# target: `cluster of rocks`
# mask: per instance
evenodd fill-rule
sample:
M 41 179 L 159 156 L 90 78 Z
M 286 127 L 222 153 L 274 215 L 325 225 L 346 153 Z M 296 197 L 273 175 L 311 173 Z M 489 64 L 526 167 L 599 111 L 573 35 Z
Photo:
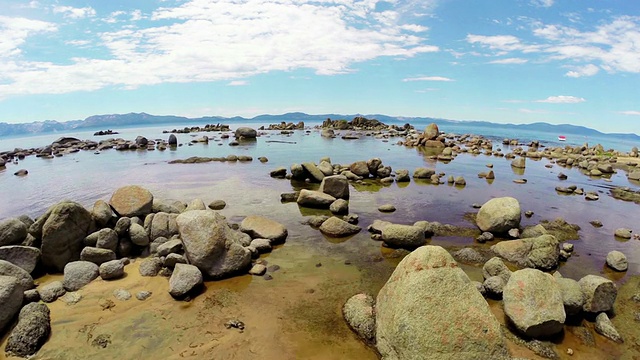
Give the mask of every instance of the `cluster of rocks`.
M 246 155 L 234 155 L 232 154 L 225 157 L 202 157 L 196 156 L 185 159 L 180 159 L 172 160 L 167 163 L 171 164 L 191 164 L 196 163 L 219 162 L 249 162 L 253 161 L 253 157 Z M 265 162 L 269 160 L 265 157 L 260 157 L 260 162 Z
M 120 134 L 116 131 L 115 131 L 108 129 L 110 130 L 102 130 L 98 131 L 93 134 L 95 136 L 100 136 L 113 135 Z
M 283 121 L 279 124 L 269 124 L 266 130 L 290 130 L 288 131 L 295 130 L 304 130 L 306 124 L 302 121 L 300 121 L 296 124 L 295 124 L 291 122 L 287 123 Z M 265 130 L 265 126 L 261 126 L 258 130 Z
M 230 126 L 225 124 L 221 124 L 207 124 L 202 127 L 198 126 L 189 127 L 185 127 L 181 129 L 164 130 L 163 133 L 182 133 L 182 134 L 198 132 L 226 132 L 230 131 Z
M 342 119 L 336 120 L 332 120 L 328 118 L 322 123 L 321 128 L 323 129 L 346 130 L 366 130 L 370 131 L 377 130 L 385 130 L 390 128 L 390 126 L 383 123 L 378 120 L 374 119 L 368 119 L 364 117 L 359 116 L 352 119 L 354 120 L 349 121 Z M 410 124 L 405 124 L 405 127 L 410 127 Z M 394 128 L 398 129 L 395 127 L 391 127 Z
M 260 253 L 271 251 L 273 245 L 284 242 L 289 233 L 283 225 L 264 217 L 253 215 L 245 217 L 240 224 L 229 224 L 224 217 L 214 210 L 225 207 L 224 201 L 214 201 L 207 207 L 202 200 L 196 199 L 187 204 L 180 201 L 155 199 L 149 191 L 139 186 L 126 186 L 115 191 L 109 201 L 98 200 L 90 210 L 75 202 L 64 201 L 52 206 L 35 221 L 26 216 L 4 220 L 0 224 L 0 304 L 0 332 L 7 329 L 24 304 L 42 301 L 46 303 L 51 302 L 66 294 L 77 301 L 81 298 L 75 292 L 98 277 L 104 280 L 113 280 L 123 277 L 130 257 L 145 257 L 138 268 L 142 276 L 170 275 L 168 292 L 176 298 L 188 297 L 206 278 L 218 279 L 250 271 L 253 275 L 261 272 L 251 270 L 252 259 L 257 259 Z M 46 338 L 48 331 L 40 330 L 41 320 L 48 320 L 48 309 L 39 311 L 38 321 L 29 320 L 31 315 L 21 315 L 14 332 L 22 328 L 23 316 L 28 324 L 26 332 L 37 332 Z M 32 275 L 43 270 L 64 273 L 64 281 L 55 281 L 35 287 Z M 33 354 L 43 342 L 42 338 L 26 339 L 24 335 L 14 335 L 23 342 L 37 341 L 38 345 L 29 345 L 30 352 L 24 354 L 17 350 L 11 350 L 22 356 Z

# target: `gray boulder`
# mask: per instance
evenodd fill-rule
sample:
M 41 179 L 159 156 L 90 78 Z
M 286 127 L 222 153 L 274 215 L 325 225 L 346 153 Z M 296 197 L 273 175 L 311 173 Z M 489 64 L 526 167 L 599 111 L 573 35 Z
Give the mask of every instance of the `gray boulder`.
M 172 214 L 164 212 L 154 213 L 153 217 L 147 216 L 149 219 L 149 223 L 147 223 L 147 219 L 145 219 L 145 227 L 149 235 L 150 240 L 152 241 L 160 237 L 170 238 L 174 235 L 179 233 L 177 224 L 176 220 L 179 214 Z
M 184 211 L 201 210 L 206 210 L 207 208 L 203 200 L 199 199 L 195 199 L 191 201 L 184 210 Z
M 508 282 L 512 273 L 511 271 L 504 263 L 499 257 L 493 257 L 484 264 L 482 270 L 483 275 L 484 279 L 487 279 L 494 276 L 499 276 L 503 278 L 505 284 Z
M 99 266 L 103 263 L 116 259 L 116 254 L 112 250 L 99 248 L 95 247 L 86 247 L 82 250 L 80 258 L 82 261 L 86 261 L 91 262 Z
M 483 204 L 476 217 L 476 222 L 481 231 L 488 231 L 494 233 L 503 233 L 513 228 L 519 228 L 521 217 L 521 212 L 520 205 L 517 199 L 510 197 L 501 197 L 492 199 Z
M 464 248 L 457 251 L 452 254 L 454 258 L 459 262 L 468 263 L 483 263 L 485 259 L 478 251 L 472 248 Z
M 183 250 L 183 244 L 181 240 L 179 239 L 172 239 L 174 240 L 169 240 L 164 243 L 160 244 L 157 248 L 157 252 L 158 256 L 164 256 L 168 255 L 172 253 L 181 253 Z
M 240 127 L 238 128 L 237 128 L 234 134 L 235 138 L 255 139 L 257 136 L 257 132 L 255 129 L 248 127 Z
M 522 269 L 512 273 L 510 278 L 503 290 L 503 303 L 505 314 L 518 330 L 527 336 L 537 338 L 551 336 L 561 331 L 566 318 L 563 302 L 562 294 L 554 278 L 550 275 L 535 269 Z
M 324 179 L 325 175 L 318 168 L 315 164 L 316 163 L 308 162 L 304 162 L 306 163 L 302 163 L 302 166 L 306 172 L 310 175 L 310 179 L 315 182 L 320 182 Z
M 144 247 L 148 246 L 150 242 L 149 237 L 143 226 L 135 223 L 131 223 L 129 230 L 129 238 L 133 244 L 139 246 Z
M 626 271 L 628 268 L 628 261 L 626 257 L 622 252 L 614 250 L 608 253 L 606 259 L 606 264 L 611 268 L 617 271 Z
M 67 291 L 76 291 L 91 282 L 99 276 L 99 267 L 94 263 L 86 261 L 75 261 L 67 264 L 64 268 L 64 276 L 63 285 Z
M 117 220 L 117 221 L 114 227 L 114 230 L 120 238 L 128 238 L 128 232 L 132 222 L 130 217 L 122 217 Z M 152 214 L 147 217 L 151 217 L 154 215 Z
M 185 264 L 181 264 L 177 263 L 169 281 L 169 293 L 174 297 L 178 298 L 182 297 L 198 286 L 203 283 L 203 277 L 199 268 L 193 265 Z
M 352 235 L 357 233 L 361 231 L 361 227 L 349 223 L 339 218 L 335 217 L 330 217 L 320 225 L 319 230 L 324 234 L 333 237 L 344 237 Z
M 388 246 L 397 247 L 412 249 L 426 244 L 425 232 L 421 227 L 412 225 L 390 224 L 382 229 L 382 239 Z
M 293 179 L 300 180 L 304 180 L 306 175 L 306 174 L 305 170 L 303 166 L 299 164 L 292 164 L 290 168 L 292 176 Z
M 208 207 L 213 210 L 221 210 L 225 208 L 226 206 L 226 202 L 223 200 L 215 200 L 210 203 L 209 203 Z
M 146 259 L 142 261 L 139 267 L 139 272 L 142 276 L 149 277 L 156 276 L 162 268 L 163 264 L 162 260 L 156 257 L 152 257 Z
M 421 137 L 426 140 L 436 140 L 439 135 L 439 129 L 436 123 L 430 123 L 425 129 Z
M 5 351 L 9 354 L 16 356 L 25 357 L 34 355 L 47 340 L 49 336 L 51 329 L 50 311 L 46 304 L 39 303 L 31 303 L 24 306 L 20 311 L 17 324 L 10 334 L 6 344 Z
M 391 222 L 375 219 L 372 224 L 367 227 L 368 231 L 375 234 L 381 234 L 385 227 L 392 224 Z
M 223 216 L 215 212 L 207 210 L 197 210 L 180 214 L 177 219 L 177 223 L 187 259 L 204 273 L 213 278 L 221 278 L 242 270 L 249 266 L 251 259 L 251 252 L 243 247 L 239 240 L 241 235 L 229 227 Z
M 627 228 L 619 228 L 615 230 L 614 235 L 623 239 L 630 239 L 632 236 L 632 230 Z
M 347 300 L 342 309 L 343 316 L 351 328 L 363 339 L 370 342 L 375 339 L 375 312 L 374 308 L 375 304 L 375 299 L 370 295 L 361 293 L 353 296 Z
M 152 205 L 152 213 L 158 213 L 162 212 L 167 213 L 178 214 L 186 209 L 186 205 L 182 201 L 171 199 L 158 199 L 154 197 Z
M 349 168 L 350 171 L 357 176 L 365 178 L 369 177 L 370 173 L 369 168 L 366 161 L 359 161 L 352 163 Z
M 413 178 L 422 179 L 430 179 L 432 175 L 435 175 L 435 171 L 434 169 L 426 168 L 416 168 L 413 174 Z
M 342 199 L 339 198 L 330 205 L 329 210 L 334 214 L 347 214 L 349 209 L 349 204 L 346 200 Z
M 326 161 L 321 161 L 319 165 L 318 163 L 318 168 L 325 176 L 325 177 L 333 175 L 333 167 L 331 163 Z
M 0 276 L 11 276 L 17 279 L 22 287 L 23 291 L 34 288 L 34 282 L 32 277 L 27 271 L 20 267 L 14 264 L 4 260 L 0 260 Z
M 507 260 L 515 263 L 523 267 L 527 267 L 548 270 L 555 268 L 558 264 L 560 253 L 557 239 L 552 235 L 543 235 L 536 238 L 519 239 L 499 242 L 490 248 L 501 257 Z
M 174 253 L 171 253 L 164 258 L 164 261 L 163 266 L 172 269 L 174 268 L 176 264 L 186 264 L 187 262 L 186 258 L 182 255 Z
M 575 315 L 579 314 L 582 310 L 584 305 L 585 300 L 584 295 L 581 288 L 579 283 L 573 279 L 565 278 L 557 278 L 556 281 L 560 289 L 562 296 L 566 315 Z
M 23 269 L 28 273 L 33 272 L 40 260 L 41 252 L 38 248 L 26 246 L 14 245 L 0 247 L 0 260 L 5 260 Z
M 383 359 L 457 359 L 511 359 L 499 323 L 491 312 L 487 303 L 469 279 L 445 249 L 437 246 L 424 246 L 417 249 L 403 259 L 378 294 L 376 304 L 376 334 L 377 348 Z
M 66 289 L 61 281 L 54 281 L 42 286 L 38 288 L 41 300 L 46 303 L 50 303 L 55 301 L 60 297 L 66 294 Z
M 281 243 L 286 239 L 288 232 L 286 228 L 281 224 L 273 220 L 261 216 L 251 215 L 243 219 L 240 225 L 240 231 L 246 233 L 253 238 L 269 239 L 274 243 Z
M 99 248 L 106 249 L 113 251 L 117 251 L 118 241 L 118 235 L 116 231 L 112 229 L 108 228 L 104 228 L 100 230 L 89 235 L 85 240 L 85 244 L 88 246 L 94 246 Z M 91 240 L 88 239 L 95 238 L 95 243 Z
M 520 168 L 524 169 L 526 166 L 526 159 L 523 157 L 519 157 L 511 161 L 511 166 L 515 168 Z
M 319 208 L 328 208 L 336 199 L 336 198 L 328 194 L 323 193 L 318 191 L 313 191 L 305 189 L 302 189 L 299 195 L 297 200 L 297 204 L 304 207 Z
M 396 178 L 396 182 L 409 182 L 410 180 L 409 171 L 406 169 L 397 169 L 396 171 L 395 169 Z
M 109 203 L 116 213 L 117 215 L 127 217 L 140 216 L 144 216 L 152 212 L 153 196 L 148 190 L 136 185 L 131 185 L 129 186 L 121 187 L 114 192 L 109 202 Z
M 101 228 L 105 226 L 110 222 L 114 215 L 112 210 L 110 206 L 103 200 L 97 200 L 94 204 L 91 212 L 91 216 L 95 223 L 97 227 Z
M 270 252 L 272 249 L 271 241 L 267 239 L 255 239 L 251 241 L 250 246 L 257 250 L 259 253 L 263 253 Z
M 583 310 L 586 312 L 596 313 L 610 311 L 613 307 L 617 294 L 617 288 L 613 282 L 600 276 L 594 275 L 587 275 L 578 281 L 585 299 Z
M 20 244 L 26 237 L 28 232 L 27 225 L 23 222 L 16 218 L 10 218 L 0 222 L 0 246 Z
M 4 276 L 0 275 L 0 304 L 3 304 L 0 307 L 0 333 L 2 333 L 12 321 L 14 317 L 18 312 L 22 306 L 24 294 L 24 290 L 19 281 L 14 276 Z
M 598 333 L 616 342 L 621 343 L 624 341 L 616 329 L 606 313 L 602 312 L 596 316 L 596 320 L 595 329 Z
M 117 279 L 123 277 L 125 273 L 124 270 L 124 265 L 122 261 L 118 260 L 112 260 L 102 263 L 99 267 L 99 273 L 100 277 L 104 280 L 108 280 Z
M 332 196 L 335 198 L 344 199 L 349 199 L 350 194 L 349 187 L 348 179 L 343 175 L 333 175 L 331 176 L 326 176 L 322 181 L 320 186 L 319 191 Z
M 501 299 L 503 295 L 504 288 L 506 283 L 503 277 L 499 276 L 491 276 L 485 280 L 482 284 L 485 294 L 494 298 Z

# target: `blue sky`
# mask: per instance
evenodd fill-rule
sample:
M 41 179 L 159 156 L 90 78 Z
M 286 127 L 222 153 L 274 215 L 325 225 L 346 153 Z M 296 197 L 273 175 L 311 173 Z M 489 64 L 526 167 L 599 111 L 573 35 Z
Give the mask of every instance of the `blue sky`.
M 399 116 L 423 116 L 463 120 L 483 120 L 505 123 L 528 123 L 540 121 L 583 125 L 607 132 L 640 132 L 640 4 L 630 0 L 274 0 L 187 0 L 32 1 L 0 0 L 0 118 L 0 122 L 18 123 L 50 119 L 62 121 L 80 119 L 97 114 L 137 112 L 191 116 L 250 116 L 300 111 L 313 114 L 330 113 L 376 113 Z

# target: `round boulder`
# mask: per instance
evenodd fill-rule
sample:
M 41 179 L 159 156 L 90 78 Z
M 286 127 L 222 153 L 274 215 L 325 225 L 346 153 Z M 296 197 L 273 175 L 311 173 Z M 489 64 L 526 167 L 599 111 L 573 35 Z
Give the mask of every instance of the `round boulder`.
M 628 268 L 628 261 L 626 257 L 621 251 L 613 251 L 609 252 L 606 258 L 606 262 L 609 267 L 617 271 L 626 271 Z
M 75 261 L 67 264 L 64 268 L 64 276 L 63 285 L 67 291 L 76 291 L 91 282 L 99 276 L 99 267 L 94 263 L 86 261 Z
M 426 244 L 425 232 L 422 227 L 413 225 L 391 224 L 385 227 L 382 231 L 382 239 L 388 246 L 412 249 Z
M 342 309 L 343 315 L 349 325 L 359 336 L 367 341 L 372 341 L 375 337 L 375 313 L 374 309 L 375 299 L 370 295 L 362 293 L 361 294 L 357 294 L 348 299 Z
M 244 232 L 251 236 L 251 238 L 259 238 L 268 239 L 275 243 L 283 242 L 287 238 L 288 233 L 287 229 L 281 224 L 273 220 L 261 216 L 251 215 L 244 218 L 240 225 L 240 231 Z
M 136 185 L 131 185 L 117 189 L 112 196 L 109 203 L 118 215 L 124 217 L 144 216 L 152 212 L 153 196 L 148 190 Z
M 124 275 L 124 264 L 119 260 L 110 260 L 112 261 L 105 262 L 100 265 L 99 270 L 100 277 L 104 280 L 108 280 L 120 278 Z
M 169 293 L 174 297 L 178 298 L 182 297 L 198 286 L 203 283 L 203 277 L 201 272 L 195 265 L 183 264 L 177 263 L 169 281 Z
M 238 127 L 233 135 L 237 138 L 254 139 L 257 137 L 257 132 L 255 129 L 248 127 Z
M 343 220 L 336 217 L 331 217 L 323 222 L 319 229 L 323 234 L 333 237 L 344 237 L 352 235 L 358 233 L 361 229 L 359 226 L 351 224 Z
M 494 233 L 503 233 L 508 231 L 513 228 L 519 228 L 521 217 L 521 209 L 518 200 L 512 197 L 501 197 L 492 199 L 483 204 L 476 217 L 476 222 L 481 231 L 486 231 Z
M 20 244 L 27 236 L 27 225 L 18 219 L 16 218 L 10 218 L 0 222 L 0 246 Z
M 17 245 L 11 245 L 9 246 L 4 246 L 0 247 L 0 260 L 5 260 L 23 269 L 28 273 L 32 273 L 40 260 L 41 254 L 40 249 L 33 247 Z

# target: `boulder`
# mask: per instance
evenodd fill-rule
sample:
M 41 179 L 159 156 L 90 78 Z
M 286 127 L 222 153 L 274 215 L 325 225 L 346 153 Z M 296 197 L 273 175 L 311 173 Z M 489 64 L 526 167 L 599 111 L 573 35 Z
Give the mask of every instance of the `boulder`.
M 169 280 L 169 293 L 174 297 L 179 298 L 184 296 L 195 288 L 203 283 L 203 277 L 199 268 L 193 265 L 177 263 Z
M 624 239 L 630 239 L 632 236 L 632 231 L 631 229 L 623 228 L 619 228 L 615 230 L 614 235 L 617 237 Z
M 64 268 L 64 276 L 63 285 L 67 291 L 76 291 L 91 282 L 99 276 L 99 267 L 94 263 L 86 261 L 75 261 L 67 264 Z
M 566 315 L 575 315 L 579 314 L 582 310 L 585 302 L 584 295 L 581 288 L 579 283 L 573 279 L 565 278 L 557 278 L 556 281 L 561 292 Z
M 175 134 L 171 134 L 168 139 L 168 145 L 174 147 L 178 145 L 177 136 L 176 138 Z
M 332 203 L 329 208 L 330 211 L 334 214 L 347 214 L 349 209 L 349 202 L 343 199 L 338 199 Z
M 11 276 L 17 279 L 22 287 L 24 291 L 31 289 L 35 286 L 33 279 L 27 271 L 20 267 L 10 262 L 4 260 L 0 260 L 0 276 Z
M 376 304 L 376 332 L 377 348 L 383 359 L 510 359 L 509 353 L 499 323 L 491 312 L 487 303 L 469 279 L 445 249 L 437 246 L 424 246 L 417 249 L 403 259 L 378 294 Z
M 237 128 L 234 134 L 235 138 L 255 139 L 257 136 L 257 132 L 255 129 L 248 127 L 240 127 L 238 128 Z
M 499 276 L 491 276 L 486 279 L 482 284 L 485 294 L 489 296 L 497 299 L 501 299 L 503 295 L 504 288 L 506 284 L 506 282 L 503 277 Z
M 24 290 L 19 281 L 14 276 L 4 276 L 0 275 L 0 304 L 3 304 L 0 307 L 0 334 L 4 331 L 11 322 L 22 306 L 24 294 Z
M 438 138 L 439 134 L 439 129 L 436 123 L 430 123 L 425 129 L 422 135 L 422 138 L 426 140 L 434 140 Z
M 109 202 L 112 207 L 118 216 L 130 217 L 137 216 L 143 216 L 152 212 L 153 200 L 153 195 L 148 190 L 136 185 L 131 185 L 129 186 L 121 187 L 114 192 Z
M 609 252 L 606 258 L 606 264 L 611 268 L 617 271 L 626 271 L 628 268 L 628 261 L 626 257 L 621 251 L 613 251 Z
M 515 168 L 522 168 L 522 169 L 526 167 L 526 159 L 523 157 L 519 157 L 511 161 L 511 166 Z
M 110 222 L 114 215 L 112 210 L 110 206 L 103 200 L 97 200 L 94 204 L 91 212 L 91 216 L 95 223 L 98 228 L 104 227 Z
M 269 172 L 270 177 L 277 178 L 285 178 L 287 174 L 287 169 L 284 167 L 279 167 Z
M 226 202 L 223 200 L 213 200 L 208 206 L 210 209 L 215 210 L 221 210 L 225 208 L 226 206 Z
M 457 251 L 452 254 L 454 258 L 459 262 L 468 263 L 483 263 L 485 258 L 476 250 L 472 248 L 464 248 Z
M 131 223 L 129 230 L 129 238 L 133 244 L 139 246 L 144 247 L 148 246 L 150 242 L 149 237 L 143 226 L 135 223 Z
M 333 174 L 333 167 L 331 163 L 323 160 L 323 162 L 322 160 L 318 166 L 317 166 L 320 171 L 326 176 L 332 176 Z
M 41 253 L 40 249 L 34 247 L 17 245 L 1 246 L 0 249 L 0 260 L 5 260 L 23 269 L 28 273 L 32 273 L 40 261 Z
M 21 357 L 27 357 L 35 354 L 47 340 L 51 331 L 51 322 L 49 309 L 46 304 L 38 303 L 31 303 L 24 306 L 20 311 L 17 324 L 8 337 L 5 350 L 8 354 Z
M 252 266 L 252 267 L 249 271 L 249 273 L 250 275 L 261 276 L 265 274 L 267 270 L 266 266 L 262 264 L 256 264 Z
M 139 272 L 141 276 L 148 277 L 156 276 L 160 271 L 163 265 L 163 261 L 159 258 L 155 257 L 151 257 L 142 261 L 139 267 Z
M 547 337 L 562 331 L 566 316 L 564 308 L 562 294 L 554 278 L 550 275 L 535 269 L 522 269 L 512 273 L 510 278 L 503 290 L 503 303 L 505 314 L 518 330 L 527 336 L 535 338 Z
M 431 176 L 435 174 L 435 170 L 434 169 L 426 168 L 416 168 L 413 174 L 413 178 L 422 179 L 427 179 L 431 178 Z
M 251 247 L 255 249 L 260 253 L 263 253 L 270 252 L 272 249 L 271 241 L 267 239 L 255 239 L 251 241 L 250 246 Z
M 196 210 L 180 214 L 177 219 L 180 236 L 182 240 L 186 256 L 190 263 L 196 266 L 205 274 L 213 278 L 221 278 L 240 271 L 248 267 L 251 260 L 250 251 L 243 247 L 240 241 L 240 234 L 230 228 L 226 222 L 224 217 L 215 212 L 207 210 Z
M 118 242 L 118 235 L 116 231 L 112 229 L 108 228 L 104 228 L 88 236 L 84 243 L 88 246 L 93 246 L 104 249 L 107 249 L 115 252 L 117 250 Z M 95 243 L 91 244 L 92 241 L 88 242 L 87 239 L 95 235 Z
M 412 225 L 390 224 L 382 229 L 382 239 L 388 246 L 412 249 L 426 244 L 425 232 L 421 227 Z
M 41 257 L 43 265 L 47 268 L 56 271 L 61 272 L 67 263 L 74 261 L 79 259 L 84 239 L 88 234 L 91 227 L 91 214 L 81 205 L 77 203 L 69 201 L 63 201 L 49 208 L 46 213 L 39 218 L 30 228 L 30 232 L 34 237 L 42 239 L 41 252 Z
M 490 249 L 503 258 L 517 264 L 522 267 L 526 267 L 547 270 L 557 267 L 559 259 L 560 253 L 557 239 L 552 235 L 547 234 L 534 238 L 518 239 L 516 240 L 502 241 L 492 246 Z
M 0 246 L 10 245 L 14 245 L 19 244 L 27 237 L 28 231 L 27 225 L 23 222 L 16 218 L 10 218 L 0 222 Z
M 483 275 L 484 279 L 487 279 L 494 276 L 500 276 L 504 281 L 504 285 L 508 282 L 512 273 L 511 271 L 504 263 L 499 257 L 493 257 L 484 264 L 482 270 Z
M 366 161 L 359 161 L 352 163 L 349 168 L 350 171 L 357 176 L 363 177 L 364 178 L 368 178 L 370 174 L 369 169 L 369 168 Z
M 319 230 L 324 234 L 333 237 L 344 237 L 352 235 L 361 231 L 361 227 L 349 223 L 339 218 L 335 217 L 330 217 L 320 225 Z
M 521 212 L 520 205 L 517 199 L 510 197 L 501 197 L 492 199 L 483 204 L 476 216 L 476 222 L 481 231 L 486 231 L 494 233 L 503 233 L 508 231 L 513 228 L 519 228 L 521 217 Z
M 181 240 L 179 239 L 172 239 L 174 240 L 169 240 L 161 244 L 157 247 L 157 252 L 158 256 L 164 256 L 168 255 L 172 253 L 182 253 L 183 249 L 183 244 Z
M 372 233 L 377 234 L 382 234 L 382 232 L 386 226 L 390 225 L 393 223 L 387 221 L 379 220 L 375 219 L 372 224 L 368 226 L 367 230 Z
M 202 210 L 206 210 L 207 208 L 203 200 L 199 199 L 193 199 L 187 206 L 183 211 Z
M 152 205 L 152 213 L 159 213 L 161 212 L 173 214 L 178 214 L 185 210 L 187 205 L 182 202 L 183 201 L 168 199 L 158 199 L 154 197 Z
M 578 281 L 585 299 L 583 311 L 587 312 L 596 313 L 610 311 L 613 307 L 617 294 L 617 288 L 613 282 L 600 276 L 594 275 L 587 275 Z
M 292 174 L 292 178 L 298 180 L 304 180 L 306 175 L 306 174 L 305 170 L 303 166 L 299 164 L 292 164 L 290 168 L 291 174 Z
M 363 339 L 369 342 L 373 341 L 375 338 L 375 312 L 374 308 L 375 304 L 375 299 L 370 295 L 362 293 L 353 296 L 347 300 L 342 309 L 343 316 L 351 328 Z
M 113 260 L 102 263 L 99 267 L 99 274 L 102 279 L 105 280 L 117 279 L 123 277 L 125 273 L 124 270 L 124 265 L 122 261 L 118 260 Z
M 348 179 L 343 175 L 333 175 L 331 176 L 326 176 L 322 181 L 319 190 L 321 192 L 333 196 L 334 198 L 349 199 L 350 192 L 349 191 L 349 186 Z
M 187 264 L 187 262 L 186 258 L 182 255 L 174 253 L 171 253 L 166 256 L 164 260 L 163 266 L 172 269 L 174 268 L 176 264 Z
M 304 162 L 306 163 L 302 163 L 302 166 L 307 173 L 310 174 L 311 178 L 310 179 L 315 182 L 320 182 L 324 179 L 325 175 L 318 168 L 314 163 L 310 162 Z
M 154 213 L 147 226 L 146 218 L 145 220 L 145 227 L 149 235 L 151 242 L 159 237 L 171 238 L 174 234 L 175 235 L 179 233 L 177 224 L 176 220 L 179 214 L 167 213 L 164 212 Z
M 279 243 L 284 242 L 288 234 L 287 229 L 281 224 L 273 220 L 261 216 L 251 215 L 243 219 L 240 225 L 240 231 L 249 234 L 253 239 L 258 238 L 268 239 L 273 243 Z
M 85 261 L 91 262 L 99 266 L 103 263 L 116 259 L 116 255 L 114 251 L 108 249 L 104 249 L 95 247 L 85 247 L 81 252 L 80 260 Z
M 132 222 L 130 217 L 122 217 L 117 220 L 117 221 L 114 227 L 114 230 L 120 238 L 128 238 L 128 233 Z M 154 214 L 149 214 L 145 219 L 146 221 L 146 218 L 153 218 Z
M 606 313 L 602 312 L 596 316 L 596 320 L 595 329 L 598 333 L 616 342 L 621 343 L 624 341 L 616 329 Z
M 37 289 L 40 295 L 41 300 L 46 303 L 50 303 L 56 301 L 60 297 L 66 294 L 66 289 L 61 281 L 54 281 L 42 286 Z
M 336 199 L 332 195 L 326 194 L 322 192 L 302 189 L 298 197 L 297 202 L 298 205 L 306 207 L 319 208 L 328 208 Z
M 396 171 L 395 169 L 396 178 L 396 182 L 409 182 L 410 180 L 409 171 L 406 169 L 397 169 Z

